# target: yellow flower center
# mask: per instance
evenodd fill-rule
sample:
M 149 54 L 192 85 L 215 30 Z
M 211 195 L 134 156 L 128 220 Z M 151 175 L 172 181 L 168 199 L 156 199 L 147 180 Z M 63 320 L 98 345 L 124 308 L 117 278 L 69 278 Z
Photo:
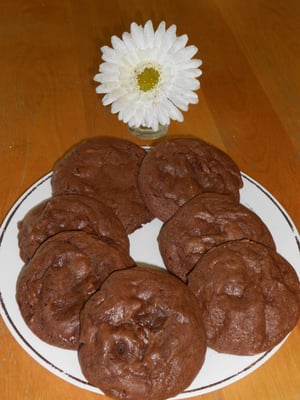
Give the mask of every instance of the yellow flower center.
M 140 72 L 137 76 L 137 82 L 139 87 L 142 91 L 146 92 L 153 89 L 158 83 L 160 79 L 160 75 L 158 71 L 155 68 L 151 67 L 145 67 L 142 72 Z

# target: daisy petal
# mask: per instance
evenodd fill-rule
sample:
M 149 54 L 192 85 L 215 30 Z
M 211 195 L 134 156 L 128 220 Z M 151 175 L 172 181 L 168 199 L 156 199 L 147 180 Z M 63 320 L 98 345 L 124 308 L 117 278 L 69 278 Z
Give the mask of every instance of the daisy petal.
M 181 67 L 185 69 L 196 68 L 197 68 L 202 65 L 202 60 L 198 59 L 192 59 L 187 61 L 183 64 L 178 66 L 179 68 Z
M 127 50 L 127 49 L 124 43 L 121 39 L 116 36 L 112 36 L 111 41 L 113 47 L 115 51 L 125 54 L 126 54 Z
M 111 82 L 115 82 L 115 73 L 112 71 L 108 73 L 100 73 L 96 75 L 95 74 L 94 80 L 101 83 Z
M 178 94 L 173 96 L 172 95 L 171 101 L 172 99 L 173 104 L 178 108 L 183 111 L 187 111 L 188 107 L 188 105 L 186 101 L 182 95 Z
M 165 33 L 162 41 L 163 45 L 161 48 L 163 49 L 164 53 L 167 53 L 174 43 L 176 39 L 176 27 L 175 25 L 171 25 L 166 31 Z
M 181 122 L 183 121 L 183 115 L 179 109 L 169 100 L 167 100 L 166 105 L 167 105 L 169 114 L 171 119 Z
M 102 57 L 103 61 L 105 61 L 115 63 L 118 61 L 119 57 L 118 53 L 113 49 L 107 46 L 104 46 L 101 48 L 102 52 Z
M 186 69 L 188 70 L 184 70 L 184 73 L 185 77 L 190 78 L 194 78 L 192 79 L 196 78 L 201 75 L 201 71 L 198 69 Z
M 99 73 L 95 75 L 93 79 L 93 80 L 97 82 L 101 82 L 101 74 Z
M 121 96 L 112 103 L 111 108 L 112 113 L 119 113 L 121 109 L 122 109 L 126 106 L 127 102 L 126 94 L 122 96 Z
M 179 80 L 178 85 L 179 87 L 188 90 L 198 90 L 200 86 L 200 84 L 198 80 L 193 78 L 189 78 L 185 76 L 184 76 Z
M 130 55 L 135 54 L 137 51 L 137 49 L 132 39 L 132 37 L 129 33 L 125 32 L 124 34 L 123 32 L 122 38 L 124 42 L 125 46 L 126 44 L 127 52 L 131 53 L 130 54 Z
M 159 119 L 159 123 L 162 125 L 169 125 L 170 121 L 169 112 L 168 113 L 168 108 L 165 103 L 163 103 L 159 106 L 161 107 L 157 107 L 157 111 Z
M 191 45 L 186 47 L 185 47 L 178 52 L 176 56 L 180 59 L 181 62 L 185 62 L 189 60 L 191 58 L 197 53 L 198 49 L 196 46 Z
M 101 94 L 109 93 L 110 91 L 107 90 L 107 86 L 102 84 L 96 87 L 96 93 Z
M 188 40 L 188 36 L 186 35 L 182 35 L 179 37 L 177 37 L 172 46 L 169 50 L 169 53 L 174 54 L 178 52 L 180 50 L 184 48 Z
M 117 88 L 111 91 L 111 92 L 106 94 L 103 98 L 103 104 L 106 105 L 111 104 L 118 100 L 118 99 L 124 95 L 124 90 L 120 88 Z
M 119 118 L 125 122 L 125 123 L 129 122 L 129 121 L 132 117 L 136 115 L 135 108 L 136 107 L 132 107 L 130 103 L 129 105 L 127 102 L 126 106 L 121 109 L 119 114 Z
M 163 20 L 159 25 L 156 31 L 155 30 L 154 41 L 154 47 L 160 47 L 160 45 L 164 36 L 166 30 L 165 27 L 165 23 Z
M 103 62 L 105 63 L 100 64 L 99 71 L 103 73 L 109 73 L 114 72 L 112 73 L 117 73 L 119 67 L 118 64 L 116 64 L 108 62 Z
M 132 23 L 131 26 L 131 34 L 133 42 L 137 48 L 142 49 L 146 48 L 145 47 L 144 38 L 144 31 L 142 27 L 137 25 L 136 23 Z
M 147 21 L 144 27 L 144 39 L 145 47 L 146 49 L 151 47 L 153 46 L 154 38 L 154 31 L 152 21 L 148 20 L 150 21 Z

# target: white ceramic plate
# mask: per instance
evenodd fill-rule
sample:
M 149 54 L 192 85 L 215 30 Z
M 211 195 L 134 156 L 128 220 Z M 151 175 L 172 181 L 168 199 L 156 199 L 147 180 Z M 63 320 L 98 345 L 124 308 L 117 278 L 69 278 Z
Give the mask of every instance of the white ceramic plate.
M 51 372 L 68 382 L 87 390 L 100 393 L 100 391 L 89 384 L 82 375 L 78 361 L 76 351 L 65 350 L 51 346 L 41 341 L 32 333 L 24 322 L 19 311 L 15 298 L 15 288 L 18 275 L 23 264 L 19 256 L 17 237 L 17 223 L 34 205 L 51 196 L 51 189 L 50 184 L 51 172 L 27 190 L 17 201 L 3 222 L 0 231 L 0 309 L 2 317 L 11 333 L 20 345 L 39 363 Z M 270 229 L 277 247 L 277 251 L 293 265 L 300 277 L 299 259 L 300 253 L 300 242 L 299 235 L 295 226 L 283 208 L 271 194 L 253 179 L 243 174 L 244 186 L 241 191 L 241 202 L 260 216 Z M 271 351 L 253 356 L 242 357 L 220 354 L 212 350 L 208 349 L 205 362 L 203 367 L 189 388 L 175 398 L 180 399 L 196 396 L 221 388 L 238 380 L 250 373 L 264 363 L 277 351 L 284 341 Z M 131 256 L 138 262 L 164 267 L 159 253 L 156 239 L 162 223 L 156 219 L 130 235 Z

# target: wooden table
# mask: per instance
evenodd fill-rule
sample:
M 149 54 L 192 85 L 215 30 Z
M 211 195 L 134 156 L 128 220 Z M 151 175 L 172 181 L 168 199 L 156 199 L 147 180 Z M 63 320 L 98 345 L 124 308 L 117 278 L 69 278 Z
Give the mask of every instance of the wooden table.
M 162 20 L 177 24 L 177 34 L 189 34 L 189 44 L 195 44 L 199 49 L 198 57 L 203 59 L 203 73 L 199 95 L 199 104 L 190 106 L 183 123 L 172 122 L 168 134 L 183 135 L 192 134 L 204 139 L 226 151 L 237 163 L 244 172 L 258 181 L 274 195 L 287 211 L 298 228 L 300 224 L 300 3 L 296 0 L 254 0 L 250 1 L 232 0 L 127 0 L 119 1 L 84 0 L 1 0 L 0 5 L 0 183 L 1 190 L 0 221 L 4 218 L 16 199 L 39 178 L 52 169 L 53 164 L 69 147 L 83 138 L 96 135 L 111 135 L 133 140 L 126 128 L 109 109 L 102 106 L 101 99 L 95 92 L 96 85 L 92 78 L 97 71 L 100 60 L 100 47 L 108 43 L 113 34 L 121 35 L 133 20 L 142 24 L 151 18 L 156 26 Z M 71 385 L 48 372 L 30 357 L 14 340 L 2 320 L 0 320 L 0 399 L 5 400 L 49 400 L 70 399 L 90 400 L 102 397 Z M 202 396 L 202 400 L 300 399 L 300 322 L 282 347 L 267 363 L 245 378 L 225 388 Z

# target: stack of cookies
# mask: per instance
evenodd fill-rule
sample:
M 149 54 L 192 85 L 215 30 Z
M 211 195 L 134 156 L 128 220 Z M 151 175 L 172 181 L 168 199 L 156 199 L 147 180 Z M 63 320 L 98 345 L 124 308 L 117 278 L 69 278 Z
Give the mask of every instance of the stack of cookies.
M 44 341 L 52 345 L 77 351 L 82 371 L 88 381 L 109 396 L 118 399 L 146 399 L 162 400 L 176 395 L 188 387 L 204 364 L 207 345 L 219 352 L 242 355 L 254 354 L 271 349 L 285 337 L 297 323 L 300 312 L 300 283 L 292 266 L 278 254 L 271 234 L 264 222 L 252 211 L 240 203 L 239 191 L 243 184 L 239 168 L 227 154 L 202 140 L 191 138 L 166 139 L 153 146 L 149 152 L 127 140 L 107 137 L 98 137 L 85 140 L 72 148 L 55 164 L 51 181 L 52 196 L 31 209 L 18 224 L 20 256 L 24 262 L 17 284 L 16 296 L 23 318 L 31 330 Z M 154 218 L 164 221 L 158 237 L 159 248 L 166 269 L 137 266 L 130 253 L 128 236 Z

